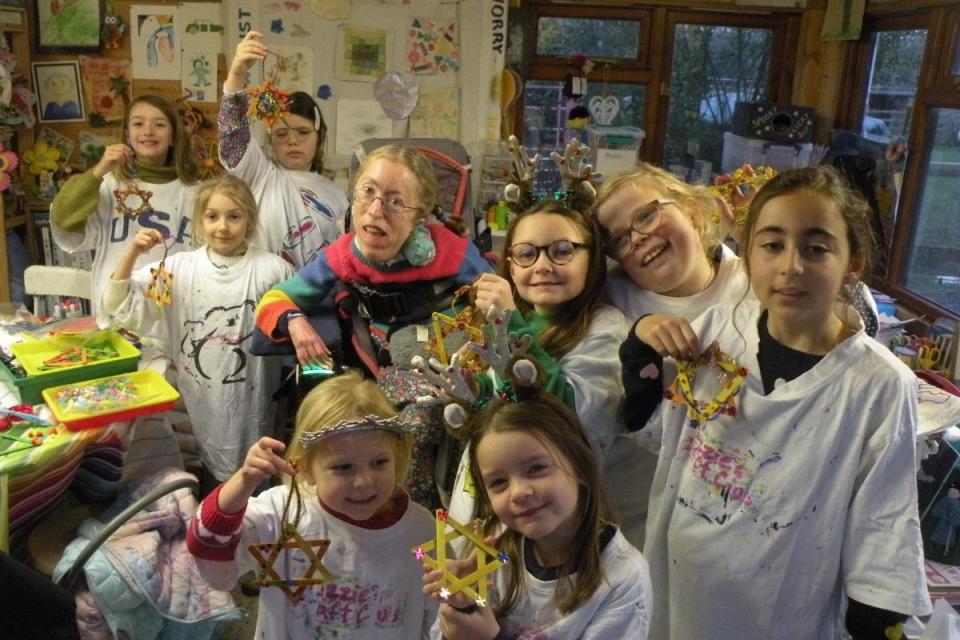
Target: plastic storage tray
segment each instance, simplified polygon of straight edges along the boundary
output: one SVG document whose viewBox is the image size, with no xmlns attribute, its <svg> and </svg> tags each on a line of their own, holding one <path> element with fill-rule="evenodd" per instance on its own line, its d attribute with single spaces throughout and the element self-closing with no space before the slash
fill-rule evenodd
<svg viewBox="0 0 960 640">
<path fill-rule="evenodd" d="M 22 383 L 12 380 L 15 386 L 19 388 L 22 401 L 36 403 L 41 401 L 39 395 L 42 390 L 50 387 L 128 372 L 136 371 L 140 357 L 140 351 L 117 333 L 112 331 L 104 331 L 99 334 L 80 336 L 57 336 L 40 340 L 20 342 L 12 345 L 11 350 L 27 373 Z M 118 353 L 117 357 L 99 360 L 90 364 L 58 368 L 47 371 L 39 369 L 43 361 L 53 357 L 72 347 L 98 340 L 101 336 L 109 340 Z"/>
<path fill-rule="evenodd" d="M 19 399 L 21 403 L 38 404 L 44 402 L 42 395 L 43 389 L 50 384 L 47 378 L 25 377 L 20 377 L 13 373 L 5 363 L 0 362 L 0 378 L 7 381 L 9 387 L 16 395 Z"/>
<path fill-rule="evenodd" d="M 813 149 L 813 143 L 782 143 L 756 139 L 745 138 L 725 131 L 721 163 L 722 172 L 730 173 L 744 164 L 750 164 L 754 166 L 768 166 L 780 171 L 807 166 L 810 162 Z"/>
<path fill-rule="evenodd" d="M 180 395 L 158 372 L 149 369 L 49 388 L 43 391 L 43 397 L 58 421 L 71 431 L 95 427 L 113 422 L 129 420 L 139 416 L 170 410 Z M 92 385 L 127 376 L 136 386 L 139 401 L 130 406 L 94 413 L 70 411 L 59 402 L 57 398 L 59 392 L 65 389 Z"/>
</svg>

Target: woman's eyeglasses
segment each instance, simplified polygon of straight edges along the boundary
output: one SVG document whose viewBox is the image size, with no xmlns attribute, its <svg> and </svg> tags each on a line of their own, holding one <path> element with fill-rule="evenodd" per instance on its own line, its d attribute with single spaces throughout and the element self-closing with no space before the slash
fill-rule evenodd
<svg viewBox="0 0 960 640">
<path fill-rule="evenodd" d="M 314 129 L 307 127 L 303 127 L 291 128 L 283 127 L 274 129 L 271 132 L 272 137 L 281 142 L 285 142 L 292 136 L 295 140 L 300 141 L 306 140 L 310 134 L 314 132 Z"/>
<path fill-rule="evenodd" d="M 536 263 L 540 256 L 541 251 L 545 250 L 548 258 L 554 265 L 563 265 L 572 261 L 577 250 L 587 248 L 587 244 L 565 240 L 558 240 L 546 245 L 536 245 L 529 243 L 519 243 L 511 245 L 507 251 L 507 258 L 520 267 L 528 267 Z"/>
<path fill-rule="evenodd" d="M 370 205 L 375 200 L 379 200 L 387 213 L 397 215 L 401 214 L 407 210 L 419 210 L 419 207 L 408 206 L 400 196 L 396 195 L 378 195 L 377 190 L 371 186 L 362 186 L 357 188 L 353 191 L 354 197 L 354 201 L 366 205 Z"/>
<path fill-rule="evenodd" d="M 646 235 L 650 234 L 659 226 L 662 216 L 661 206 L 676 203 L 670 200 L 655 200 L 647 205 L 636 210 L 633 215 L 629 228 L 608 238 L 605 244 L 607 254 L 617 260 L 625 258 L 635 250 L 634 233 Z"/>
</svg>

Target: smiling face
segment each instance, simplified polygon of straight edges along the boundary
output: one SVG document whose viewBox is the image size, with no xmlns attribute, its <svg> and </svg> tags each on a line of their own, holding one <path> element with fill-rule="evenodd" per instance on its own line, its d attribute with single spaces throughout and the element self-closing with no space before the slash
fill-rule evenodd
<svg viewBox="0 0 960 640">
<path fill-rule="evenodd" d="M 315 445 L 316 451 L 311 453 L 306 477 L 309 483 L 315 485 L 318 498 L 330 508 L 357 521 L 368 520 L 388 505 L 397 488 L 396 470 L 398 439 L 394 434 L 380 430 L 370 430 L 329 436 Z"/>
<path fill-rule="evenodd" d="M 351 213 L 358 246 L 364 257 L 375 262 L 384 262 L 395 259 L 422 214 L 417 209 L 421 206 L 417 194 L 418 181 L 414 173 L 405 165 L 383 158 L 379 158 L 370 163 L 354 184 L 354 189 L 369 189 L 382 198 L 399 197 L 408 208 L 399 213 L 390 213 L 385 210 L 383 200 L 376 198 L 365 204 L 354 198 Z"/>
<path fill-rule="evenodd" d="M 232 256 L 241 254 L 246 248 L 246 239 L 252 228 L 249 218 L 240 206 L 230 197 L 222 193 L 215 192 L 210 197 L 201 217 L 201 232 L 203 240 L 212 250 L 223 256 Z"/>
<path fill-rule="evenodd" d="M 583 245 L 585 238 L 571 220 L 560 215 L 548 213 L 538 213 L 524 217 L 519 221 L 514 229 L 511 241 L 513 249 L 522 244 L 544 247 L 534 263 L 528 266 L 519 266 L 513 259 L 509 259 L 510 275 L 520 298 L 533 305 L 537 312 L 548 315 L 558 306 L 575 298 L 582 292 L 586 281 L 590 259 L 588 249 L 574 246 L 571 260 L 565 264 L 559 265 L 550 260 L 546 247 L 559 240 Z"/>
<path fill-rule="evenodd" d="M 145 164 L 153 166 L 164 166 L 173 138 L 173 130 L 170 122 L 162 111 L 151 105 L 144 102 L 140 102 L 133 105 L 129 112 L 127 124 L 129 143 L 135 152 L 137 160 Z"/>
<path fill-rule="evenodd" d="M 276 122 L 270 134 L 270 141 L 275 157 L 280 165 L 289 170 L 310 171 L 319 142 L 319 133 L 315 130 L 313 121 L 297 114 L 286 114 L 283 119 Z"/>
<path fill-rule="evenodd" d="M 772 198 L 763 205 L 752 228 L 747 258 L 751 284 L 758 299 L 769 311 L 768 325 L 771 335 L 790 346 L 799 337 L 807 343 L 831 345 L 840 322 L 834 312 L 834 305 L 844 284 L 853 283 L 859 274 L 852 264 L 846 224 L 832 203 L 823 197 L 808 191 L 801 190 Z"/>
<path fill-rule="evenodd" d="M 634 251 L 619 260 L 620 266 L 637 286 L 666 296 L 677 297 L 693 295 L 703 290 L 711 280 L 713 272 L 698 231 L 689 215 L 681 209 L 682 203 L 662 204 L 660 223 L 648 234 L 633 233 Z M 609 238 L 626 231 L 639 210 L 647 210 L 653 201 L 676 201 L 677 197 L 651 180 L 624 184 L 606 199 L 597 211 L 597 219 Z"/>
<path fill-rule="evenodd" d="M 562 557 L 571 546 L 578 524 L 579 485 L 570 466 L 555 447 L 547 441 L 521 429 L 486 433 L 477 445 L 476 458 L 480 474 L 493 511 L 504 525 L 533 541 L 541 557 Z"/>
</svg>

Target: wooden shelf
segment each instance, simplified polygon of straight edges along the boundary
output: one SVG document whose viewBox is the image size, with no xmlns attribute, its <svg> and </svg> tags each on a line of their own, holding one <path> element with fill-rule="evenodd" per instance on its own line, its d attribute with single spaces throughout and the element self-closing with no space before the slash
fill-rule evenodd
<svg viewBox="0 0 960 640">
<path fill-rule="evenodd" d="M 4 230 L 7 230 L 15 228 L 27 223 L 27 214 L 22 214 L 22 215 L 10 217 L 4 219 Z"/>
</svg>

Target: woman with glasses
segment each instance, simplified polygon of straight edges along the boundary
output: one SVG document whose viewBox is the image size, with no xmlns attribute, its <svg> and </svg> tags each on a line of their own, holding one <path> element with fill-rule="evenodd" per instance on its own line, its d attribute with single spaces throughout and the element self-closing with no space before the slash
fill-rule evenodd
<svg viewBox="0 0 960 640">
<path fill-rule="evenodd" d="M 490 266 L 467 236 L 459 221 L 429 222 L 429 215 L 437 210 L 440 189 L 430 161 L 413 147 L 387 145 L 371 151 L 360 165 L 352 186 L 351 231 L 326 247 L 292 278 L 279 284 L 262 298 L 257 308 L 257 323 L 263 333 L 276 342 L 291 340 L 301 364 L 332 363 L 330 350 L 305 317 L 340 284 L 345 289 L 340 307 L 352 315 L 352 334 L 342 344 L 352 343 L 361 362 L 397 403 L 413 401 L 416 384 L 395 383 L 409 365 L 409 356 L 392 358 L 391 342 L 402 329 L 426 325 L 434 311 L 449 311 L 456 290 L 475 281 L 481 273 L 490 272 Z M 412 495 L 421 504 L 438 503 L 432 480 L 436 442 L 443 433 L 442 419 L 415 435 Z"/>
<path fill-rule="evenodd" d="M 556 396 L 578 414 L 605 478 L 617 472 L 605 466 L 606 453 L 616 434 L 623 431 L 617 415 L 623 392 L 618 351 L 628 329 L 623 313 L 603 302 L 607 268 L 599 230 L 591 214 L 567 207 L 555 200 L 544 200 L 511 219 L 505 238 L 505 248 L 498 274 L 483 274 L 475 284 L 477 308 L 485 312 L 491 307 L 516 309 L 510 320 L 510 331 L 520 336 L 529 335 L 534 339 L 529 354 L 537 359 L 545 376 L 544 390 Z M 450 510 L 457 519 L 473 517 L 473 497 L 464 484 L 469 471 L 465 454 L 454 487 Z"/>
<path fill-rule="evenodd" d="M 292 92 L 288 106 L 289 114 L 277 120 L 268 132 L 272 159 L 256 144 L 251 144 L 250 124 L 247 114 L 249 99 L 245 91 L 247 73 L 269 53 L 260 32 L 249 31 L 238 45 L 226 80 L 218 118 L 220 159 L 226 170 L 246 181 L 255 195 L 261 214 L 259 226 L 261 244 L 269 251 L 280 255 L 297 269 L 307 264 L 320 249 L 332 242 L 343 233 L 348 201 L 339 187 L 321 175 L 326 129 L 322 114 L 311 96 L 301 91 Z"/>
</svg>

